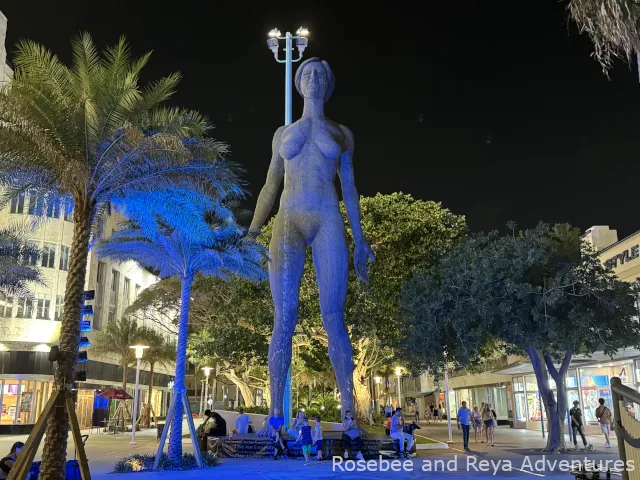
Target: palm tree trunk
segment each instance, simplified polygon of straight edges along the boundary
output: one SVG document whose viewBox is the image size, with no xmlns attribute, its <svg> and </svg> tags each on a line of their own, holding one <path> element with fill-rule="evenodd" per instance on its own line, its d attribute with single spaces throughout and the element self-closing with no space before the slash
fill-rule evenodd
<svg viewBox="0 0 640 480">
<path fill-rule="evenodd" d="M 65 307 L 59 337 L 60 358 L 54 374 L 55 389 L 63 390 L 73 382 L 80 331 L 82 300 L 85 282 L 89 246 L 90 232 L 93 214 L 93 207 L 85 202 L 80 202 L 76 199 L 74 214 L 74 228 L 65 293 Z M 55 408 L 47 422 L 46 435 L 39 477 L 43 480 L 65 480 L 66 453 L 69 425 L 68 415 L 65 408 Z"/>
<path fill-rule="evenodd" d="M 153 389 L 154 373 L 154 362 L 150 362 L 150 376 L 148 392 L 147 405 L 148 403 L 147 410 L 148 413 L 144 420 L 144 427 L 149 429 L 150 425 L 151 409 L 152 401 L 151 403 Z"/>
<path fill-rule="evenodd" d="M 168 455 L 171 461 L 176 462 L 180 461 L 182 457 L 182 418 L 183 414 L 182 395 L 185 389 L 186 357 L 186 353 L 188 333 L 188 321 L 191 291 L 191 287 L 193 280 L 193 276 L 189 276 L 182 279 L 181 298 L 181 307 L 178 332 L 178 337 L 176 355 L 176 367 L 174 383 L 174 395 L 176 395 L 175 410 L 175 415 L 171 427 L 168 451 Z"/>
<path fill-rule="evenodd" d="M 122 391 L 123 389 L 126 393 L 127 383 L 128 365 L 125 360 L 125 362 L 123 362 L 123 372 L 122 389 Z"/>
</svg>

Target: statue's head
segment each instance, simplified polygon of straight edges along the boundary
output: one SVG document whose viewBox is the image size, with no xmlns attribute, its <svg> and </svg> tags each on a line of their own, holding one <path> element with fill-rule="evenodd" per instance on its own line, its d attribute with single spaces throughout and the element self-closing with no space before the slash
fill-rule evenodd
<svg viewBox="0 0 640 480">
<path fill-rule="evenodd" d="M 299 67 L 295 76 L 295 86 L 300 95 L 306 98 L 321 98 L 326 102 L 334 90 L 335 82 L 335 78 L 331 69 L 327 62 L 316 57 L 313 57 L 303 62 Z"/>
</svg>

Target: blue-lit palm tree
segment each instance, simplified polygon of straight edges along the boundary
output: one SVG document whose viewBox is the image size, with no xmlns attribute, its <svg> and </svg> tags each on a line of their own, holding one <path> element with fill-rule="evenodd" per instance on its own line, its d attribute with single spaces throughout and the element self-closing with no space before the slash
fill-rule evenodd
<svg viewBox="0 0 640 480">
<path fill-rule="evenodd" d="M 30 41 L 19 42 L 14 60 L 15 72 L 14 80 L 0 91 L 0 206 L 14 195 L 29 192 L 43 211 L 57 208 L 54 203 L 63 201 L 69 212 L 73 209 L 74 226 L 65 294 L 65 309 L 59 337 L 60 356 L 54 376 L 56 389 L 63 390 L 73 381 L 80 331 L 81 300 L 84 288 L 88 253 L 91 238 L 98 238 L 104 220 L 112 210 L 128 213 L 143 225 L 160 208 L 168 225 L 191 222 L 187 236 L 198 233 L 196 219 L 202 206 L 209 208 L 208 192 L 237 188 L 235 180 L 224 176 L 230 169 L 220 167 L 218 160 L 221 145 L 204 137 L 209 128 L 206 118 L 196 112 L 162 105 L 175 91 L 181 75 L 173 74 L 145 86 L 140 84 L 139 77 L 151 54 L 133 59 L 124 39 L 100 53 L 88 34 L 83 34 L 72 41 L 73 64 L 69 67 L 41 45 Z M 65 408 L 58 408 L 48 420 L 40 476 L 44 480 L 58 479 L 64 476 L 69 421 Z M 147 210 L 127 212 L 127 200 L 132 193 L 147 194 Z"/>
<path fill-rule="evenodd" d="M 37 261 L 41 253 L 39 248 L 28 240 L 27 229 L 18 225 L 14 225 L 0 229 L 0 299 L 10 297 L 28 297 L 32 296 L 29 286 L 33 284 L 45 285 L 44 279 Z"/>
<path fill-rule="evenodd" d="M 229 278 L 233 275 L 256 281 L 266 278 L 265 265 L 265 249 L 255 242 L 243 237 L 243 231 L 236 224 L 232 216 L 228 216 L 226 220 L 216 224 L 210 224 L 210 231 L 198 240 L 186 234 L 184 228 L 178 229 L 157 224 L 149 231 L 143 228 L 128 228 L 118 231 L 108 240 L 98 245 L 97 249 L 98 255 L 118 261 L 135 261 L 143 265 L 157 269 L 161 278 L 177 276 L 181 282 L 181 299 L 176 357 L 176 368 L 174 384 L 175 414 L 171 427 L 168 454 L 171 461 L 178 461 L 182 455 L 182 418 L 183 410 L 180 401 L 185 388 L 186 356 L 189 310 L 191 295 L 191 287 L 196 274 Z M 159 451 L 164 447 L 160 444 Z"/>
</svg>

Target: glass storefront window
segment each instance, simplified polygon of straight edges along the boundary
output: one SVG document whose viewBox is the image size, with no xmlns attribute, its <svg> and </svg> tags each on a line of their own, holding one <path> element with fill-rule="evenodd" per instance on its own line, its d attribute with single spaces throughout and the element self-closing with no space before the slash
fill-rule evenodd
<svg viewBox="0 0 640 480">
<path fill-rule="evenodd" d="M 19 389 L 19 381 L 15 380 L 5 380 L 4 382 L 2 400 L 2 410 L 0 418 L 0 424 L 15 424 L 16 411 Z"/>
<path fill-rule="evenodd" d="M 537 392 L 538 390 L 537 380 L 535 376 L 528 376 L 523 378 L 525 378 L 525 383 L 526 391 L 531 392 Z"/>
<path fill-rule="evenodd" d="M 525 393 L 515 393 L 515 421 L 526 422 L 527 420 L 527 409 L 525 399 Z"/>
<path fill-rule="evenodd" d="M 514 377 L 512 381 L 513 385 L 513 390 L 516 392 L 520 392 L 524 391 L 524 386 L 523 377 Z"/>
<path fill-rule="evenodd" d="M 546 421 L 546 413 L 543 408 L 541 412 L 540 404 L 540 400 L 537 392 L 535 393 L 527 393 L 528 420 L 529 422 L 541 421 L 541 413 L 543 416 L 543 421 Z"/>
</svg>

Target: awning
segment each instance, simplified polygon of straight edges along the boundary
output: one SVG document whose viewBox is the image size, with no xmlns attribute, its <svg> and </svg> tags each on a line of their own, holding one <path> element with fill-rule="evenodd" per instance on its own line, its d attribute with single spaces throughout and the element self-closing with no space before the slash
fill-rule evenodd
<svg viewBox="0 0 640 480">
<path fill-rule="evenodd" d="M 414 398 L 423 398 L 432 394 L 435 393 L 436 390 L 430 390 L 428 391 L 422 392 L 417 395 L 414 396 Z"/>
</svg>

